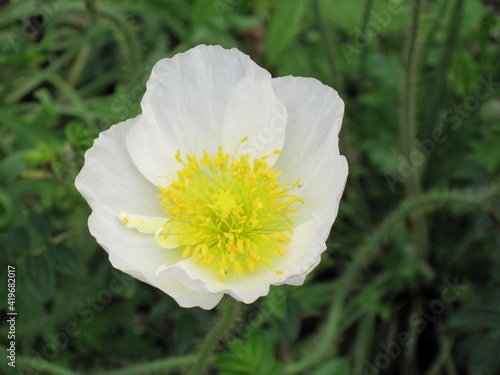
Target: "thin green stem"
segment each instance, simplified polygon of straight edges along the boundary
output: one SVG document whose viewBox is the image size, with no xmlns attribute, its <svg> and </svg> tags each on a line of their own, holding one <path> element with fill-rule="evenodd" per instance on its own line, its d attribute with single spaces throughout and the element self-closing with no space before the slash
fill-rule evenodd
<svg viewBox="0 0 500 375">
<path fill-rule="evenodd" d="M 361 50 L 359 71 L 360 85 L 361 88 L 365 87 L 366 66 L 367 64 L 368 50 L 367 46 Z M 363 31 L 367 29 L 367 25 L 369 21 L 371 12 L 373 7 L 373 0 L 366 0 L 364 12 L 363 17 Z"/>
<path fill-rule="evenodd" d="M 417 329 L 418 325 L 413 324 L 409 323 L 407 332 L 409 336 L 408 340 L 409 344 L 405 349 L 403 353 L 404 363 L 409 363 L 413 366 L 404 366 L 402 375 L 414 375 L 415 371 L 415 366 L 412 365 L 415 363 L 420 334 Z M 411 311 L 417 311 L 422 304 L 422 300 L 419 298 L 412 303 Z"/>
<path fill-rule="evenodd" d="M 94 375 L 136 375 L 147 374 L 153 372 L 160 372 L 160 370 L 162 374 L 167 374 L 173 371 L 186 366 L 190 365 L 194 363 L 197 357 L 193 355 L 181 357 L 172 358 L 168 358 L 151 362 L 146 363 L 137 365 L 127 368 L 105 372 L 99 372 Z"/>
<path fill-rule="evenodd" d="M 317 23 L 319 27 L 322 38 L 325 51 L 326 58 L 328 62 L 330 75 L 329 79 L 341 93 L 343 90 L 343 83 L 341 80 L 342 78 L 337 69 L 337 65 L 335 61 L 335 55 L 333 49 L 334 44 L 331 37 L 332 33 L 328 29 L 326 24 L 322 16 L 319 3 L 319 0 L 316 0 L 313 2 L 314 6 L 314 13 Z"/>
<path fill-rule="evenodd" d="M 345 92 L 343 76 L 339 73 L 335 59 L 335 53 L 334 48 L 337 44 L 332 39 L 333 32 L 328 29 L 328 26 L 323 17 L 320 9 L 319 0 L 315 0 L 313 3 L 316 22 L 320 30 L 324 49 L 329 68 L 329 75 L 328 82 L 343 96 Z M 349 181 L 355 195 L 355 199 L 362 212 L 359 217 L 364 219 L 364 228 L 370 223 L 370 211 L 366 202 L 361 183 L 358 177 L 351 175 Z M 341 149 L 348 159 L 352 162 L 359 159 L 351 145 L 350 138 L 350 133 L 347 116 L 343 120 L 343 129 L 340 135 L 340 141 Z"/>
<path fill-rule="evenodd" d="M 62 78 L 56 74 L 48 73 L 46 76 L 46 80 L 59 90 L 59 96 L 67 98 L 71 101 L 73 106 L 78 109 L 80 114 L 82 118 L 85 122 L 90 123 L 91 121 L 90 117 L 86 108 L 86 104 L 85 103 L 80 96 L 77 90 L 76 90 Z"/>
<path fill-rule="evenodd" d="M 442 323 L 438 323 L 436 329 L 436 335 L 437 335 L 440 347 L 440 351 L 439 354 L 425 375 L 439 375 L 442 371 L 443 367 L 445 367 L 447 362 L 450 357 L 454 342 L 454 336 L 446 336 L 443 331 Z"/>
<path fill-rule="evenodd" d="M 356 334 L 356 340 L 354 344 L 353 351 L 350 358 L 353 358 L 353 374 L 362 374 L 364 365 L 365 367 L 364 359 L 369 358 L 372 348 L 374 336 L 376 315 L 372 313 L 364 315 L 359 323 L 359 328 Z"/>
<path fill-rule="evenodd" d="M 439 124 L 435 124 L 439 114 L 439 108 L 443 103 L 443 99 L 446 92 L 446 85 L 447 77 L 446 73 L 452 62 L 459 36 L 460 29 L 463 18 L 464 0 L 456 0 L 451 13 L 446 38 L 442 45 L 442 53 L 438 64 L 432 74 L 432 88 L 426 95 L 426 99 L 430 106 L 426 112 L 427 117 L 424 123 L 429 132 Z"/>
<path fill-rule="evenodd" d="M 195 361 L 194 365 L 188 373 L 190 375 L 200 375 L 206 373 L 208 368 L 212 352 L 221 339 L 230 332 L 239 314 L 241 304 L 239 302 L 228 296 L 225 299 L 220 306 L 221 310 L 218 320 L 212 330 L 208 334 L 202 344 Z"/>
<path fill-rule="evenodd" d="M 102 4 L 97 7 L 94 7 L 94 11 L 100 16 L 109 20 L 114 27 L 114 31 L 116 32 L 116 38 L 126 62 L 126 68 L 130 78 L 128 81 L 129 85 L 135 84 L 138 80 L 140 61 L 140 52 L 139 43 L 136 35 L 125 18 L 125 16 L 115 9 Z"/>
<path fill-rule="evenodd" d="M 418 198 L 421 194 L 421 189 L 419 165 L 421 162 L 414 160 L 418 153 L 417 146 L 417 111 L 416 97 L 418 78 L 418 69 L 420 64 L 421 36 L 420 27 L 424 5 L 424 0 L 414 0 L 412 4 L 412 21 L 409 35 L 406 47 L 407 52 L 405 61 L 406 69 L 404 76 L 401 96 L 400 125 L 400 130 L 402 149 L 404 158 L 413 168 L 412 172 L 405 181 L 406 193 L 408 198 Z M 428 237 L 425 216 L 420 210 L 411 215 L 412 232 L 416 250 L 416 257 L 422 259 L 426 259 L 428 248 Z M 423 157 L 420 152 L 420 157 Z"/>
<path fill-rule="evenodd" d="M 36 358 L 30 358 L 18 356 L 16 358 L 16 363 L 19 368 L 29 368 L 38 371 L 42 371 L 45 375 L 45 373 L 55 375 L 79 375 L 79 373 L 73 371 L 65 368 L 56 364 L 43 360 Z"/>
<path fill-rule="evenodd" d="M 299 362 L 290 365 L 285 369 L 285 374 L 296 374 L 310 369 L 327 355 L 340 336 L 339 324 L 347 295 L 364 266 L 368 264 L 384 240 L 388 238 L 394 227 L 406 217 L 415 211 L 425 209 L 429 210 L 438 208 L 445 204 L 477 208 L 496 200 L 500 198 L 500 186 L 494 186 L 492 190 L 478 196 L 455 192 L 432 192 L 417 198 L 405 201 L 390 215 L 383 221 L 377 229 L 354 253 L 353 260 L 338 280 L 337 289 L 324 326 L 314 348 Z"/>
</svg>

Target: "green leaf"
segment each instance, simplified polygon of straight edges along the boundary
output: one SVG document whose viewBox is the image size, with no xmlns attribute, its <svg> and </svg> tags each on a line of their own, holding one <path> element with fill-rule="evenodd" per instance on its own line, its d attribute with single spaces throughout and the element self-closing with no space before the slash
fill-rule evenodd
<svg viewBox="0 0 500 375">
<path fill-rule="evenodd" d="M 307 0 L 278 0 L 274 9 L 274 15 L 271 19 L 265 40 L 266 52 L 266 56 L 269 64 L 274 65 L 281 54 L 293 41 L 294 39 L 301 30 L 303 17 L 307 7 Z"/>
<path fill-rule="evenodd" d="M 287 341 L 292 342 L 296 341 L 298 337 L 300 332 L 301 324 L 300 311 L 297 302 L 291 299 L 287 299 L 286 303 L 287 313 L 285 320 L 278 320 L 277 325 L 278 329 Z"/>
<path fill-rule="evenodd" d="M 214 3 L 214 0 L 197 0 L 194 4 L 191 11 L 191 29 L 193 30 L 208 22 L 212 18 L 218 14 L 217 10 L 218 10 L 217 6 L 218 4 L 217 0 Z"/>
<path fill-rule="evenodd" d="M 20 150 L 13 153 L 9 155 L 4 157 L 0 162 L 0 175 L 3 186 L 8 186 L 15 182 L 18 177 L 22 171 L 26 168 L 26 164 L 25 160 L 26 150 Z"/>
<path fill-rule="evenodd" d="M 286 296 L 284 292 L 282 287 L 276 286 L 271 286 L 270 291 L 268 295 L 264 297 L 264 302 L 261 308 L 264 311 L 269 311 L 271 315 L 280 320 L 285 320 L 287 313 Z"/>
<path fill-rule="evenodd" d="M 466 308 L 458 311 L 451 316 L 447 326 L 450 331 L 459 333 L 472 332 L 481 329 L 496 327 L 500 327 L 500 311 L 490 310 L 492 309 L 476 308 Z"/>
<path fill-rule="evenodd" d="M 72 276 L 78 270 L 79 266 L 79 260 L 77 256 L 77 252 L 74 250 L 63 246 L 59 246 L 50 250 L 49 255 L 52 262 L 56 271 L 61 273 L 65 275 Z"/>
<path fill-rule="evenodd" d="M 13 205 L 11 200 L 9 196 L 0 188 L 0 230 L 7 228 L 12 222 L 14 214 Z"/>
<path fill-rule="evenodd" d="M 313 373 L 316 375 L 350 375 L 351 371 L 348 359 L 344 358 L 336 358 L 326 363 Z"/>
<path fill-rule="evenodd" d="M 327 0 L 320 0 L 320 6 L 321 12 L 335 26 L 345 32 L 351 34 L 355 32 L 355 27 L 361 27 L 363 8 L 366 0 L 339 0 L 335 1 Z"/>
<path fill-rule="evenodd" d="M 46 138 L 46 134 L 43 134 L 36 126 L 38 125 L 19 116 L 12 111 L 0 108 L 0 124 L 4 125 L 8 129 L 15 135 L 21 145 L 25 147 L 33 146 L 41 140 Z"/>
<path fill-rule="evenodd" d="M 310 283 L 312 284 L 305 285 L 300 288 L 293 288 L 291 291 L 291 297 L 298 305 L 301 312 L 311 316 L 319 316 L 323 313 L 324 309 L 329 302 L 329 298 L 324 297 L 332 294 L 332 287 L 330 283 Z"/>
<path fill-rule="evenodd" d="M 246 341 L 234 340 L 229 345 L 233 353 L 224 353 L 218 356 L 216 363 L 220 375 L 242 375 L 246 374 L 273 375 L 283 375 L 284 367 L 281 363 L 276 363 L 274 357 L 275 355 L 272 341 L 268 339 L 261 334 L 252 334 Z"/>
<path fill-rule="evenodd" d="M 46 254 L 28 258 L 27 262 L 22 268 L 24 272 L 24 277 L 27 283 L 28 290 L 30 291 L 36 301 L 41 302 L 45 302 L 51 299 L 55 290 L 55 278 L 54 269 Z"/>
<path fill-rule="evenodd" d="M 498 370 L 500 369 L 500 330 L 492 332 L 481 339 L 479 341 L 474 348 L 469 358 L 469 371 L 471 375 L 491 375 L 498 374 Z"/>
<path fill-rule="evenodd" d="M 320 0 L 320 8 L 322 13 L 335 27 L 340 29 L 347 34 L 355 37 L 354 42 L 355 46 L 362 46 L 363 44 L 357 44 L 357 41 L 374 39 L 378 34 L 382 35 L 405 28 L 408 24 L 408 10 L 403 1 L 392 0 L 388 2 L 384 0 L 377 0 L 373 1 L 372 8 L 369 14 L 366 30 L 363 30 L 363 19 L 367 0 L 338 0 L 334 1 L 328 0 Z"/>
<path fill-rule="evenodd" d="M 482 19 L 487 15 L 489 11 L 485 5 L 479 0 L 470 0 L 465 2 L 464 14 L 467 15 L 463 20 L 463 24 L 461 28 L 460 33 L 465 36 L 470 36 L 473 38 L 475 38 L 477 34 L 476 33 L 478 29 Z"/>
</svg>

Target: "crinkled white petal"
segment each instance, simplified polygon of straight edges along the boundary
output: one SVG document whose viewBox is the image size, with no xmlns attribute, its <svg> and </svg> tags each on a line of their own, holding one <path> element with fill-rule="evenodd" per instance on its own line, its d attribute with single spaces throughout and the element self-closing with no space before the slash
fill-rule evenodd
<svg viewBox="0 0 500 375">
<path fill-rule="evenodd" d="M 212 309 L 222 298 L 223 294 L 215 294 L 199 293 L 189 288 L 173 277 L 163 275 L 157 276 L 157 270 L 160 265 L 174 264 L 182 260 L 182 256 L 176 251 L 169 251 L 160 247 L 155 240 L 154 236 L 140 233 L 135 230 L 127 229 L 120 223 L 116 223 L 110 215 L 100 207 L 95 208 L 89 219 L 89 228 L 91 233 L 108 253 L 110 261 L 114 267 L 123 271 L 138 279 L 158 288 L 175 299 L 181 307 L 191 307 L 198 306 L 205 309 Z"/>
<path fill-rule="evenodd" d="M 258 298 L 268 294 L 270 285 L 276 285 L 287 284 L 298 285 L 302 284 L 307 274 L 318 264 L 321 253 L 327 248 L 320 234 L 322 222 L 317 218 L 312 218 L 311 220 L 295 228 L 291 243 L 287 247 L 288 253 L 280 257 L 276 256 L 270 263 L 275 270 L 283 271 L 280 275 L 262 265 L 257 268 L 255 272 L 239 275 L 230 275 L 222 282 L 212 270 L 196 263 L 191 257 L 173 265 L 158 267 L 157 275 L 169 275 L 174 277 L 187 287 L 200 293 L 222 293 L 229 294 L 234 298 L 245 303 L 252 303 Z"/>
<path fill-rule="evenodd" d="M 348 174 L 348 167 L 345 157 L 340 155 L 338 147 L 338 137 L 344 112 L 344 104 L 335 90 L 314 79 L 288 76 L 273 79 L 273 87 L 278 98 L 286 105 L 288 113 L 287 133 L 282 153 L 274 166 L 275 169 L 284 171 L 282 178 L 294 182 L 297 178 L 301 178 L 301 187 L 296 189 L 293 193 L 302 197 L 306 202 L 299 207 L 299 212 L 293 215 L 294 225 L 308 220 L 314 213 L 318 214 L 324 223 L 322 236 L 326 239 L 337 214 L 340 199 L 342 195 Z"/>
<path fill-rule="evenodd" d="M 140 116 L 112 126 L 109 130 L 101 133 L 92 146 L 85 154 L 85 163 L 75 182 L 76 187 L 88 202 L 92 209 L 98 205 L 102 205 L 108 210 L 116 210 L 115 220 L 119 223 L 119 214 L 124 211 L 138 215 L 163 216 L 163 210 L 157 197 L 159 190 L 142 176 L 133 163 L 125 146 L 124 140 L 128 130 L 140 120 Z"/>
<path fill-rule="evenodd" d="M 201 156 L 204 149 L 210 154 L 214 156 L 220 145 L 225 152 L 233 154 L 244 137 L 250 137 L 239 149 L 238 153 L 248 153 L 256 157 L 263 156 L 283 147 L 287 117 L 286 107 L 275 97 L 270 74 L 250 60 L 248 56 L 235 49 L 227 50 L 221 47 L 201 45 L 171 58 L 159 61 L 154 67 L 141 103 L 143 114 L 140 122 L 133 126 L 127 138 L 127 144 L 131 157 L 143 175 L 156 185 L 167 186 L 175 177 L 175 173 L 179 166 L 175 159 L 175 154 L 179 149 L 183 155 L 190 154 Z M 275 161 L 274 156 L 269 159 L 270 165 Z"/>
<path fill-rule="evenodd" d="M 140 280 L 159 288 L 176 299 L 179 305 L 187 307 L 198 306 L 209 309 L 217 304 L 222 295 L 197 293 L 172 278 L 165 277 L 157 278 L 156 271 L 160 265 L 171 264 L 182 260 L 180 253 L 163 249 L 156 243 L 154 235 L 142 233 L 135 229 L 128 229 L 119 217 L 122 211 L 132 212 L 145 215 L 162 215 L 162 209 L 156 196 L 159 191 L 140 174 L 130 158 L 125 143 L 125 137 L 128 130 L 137 120 L 137 118 L 116 125 L 101 134 L 92 147 L 85 155 L 85 165 L 76 180 L 76 187 L 89 203 L 93 211 L 89 219 L 89 228 L 91 233 L 108 253 L 112 265 Z"/>
</svg>

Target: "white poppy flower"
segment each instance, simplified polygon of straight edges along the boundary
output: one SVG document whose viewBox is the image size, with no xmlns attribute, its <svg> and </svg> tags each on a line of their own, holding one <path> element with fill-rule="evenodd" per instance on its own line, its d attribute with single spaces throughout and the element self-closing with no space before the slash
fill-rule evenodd
<svg viewBox="0 0 500 375">
<path fill-rule="evenodd" d="M 154 67 L 141 103 L 142 114 L 112 127 L 102 133 L 85 156 L 85 165 L 76 180 L 76 186 L 92 208 L 89 224 L 90 232 L 107 252 L 114 267 L 158 288 L 171 296 L 183 307 L 213 308 L 226 293 L 239 301 L 250 303 L 267 294 L 271 285 L 302 284 L 306 275 L 319 263 L 331 227 L 335 219 L 348 172 L 347 161 L 339 154 L 338 138 L 345 106 L 336 91 L 314 79 L 294 77 L 274 78 L 238 50 L 202 45 L 168 59 L 161 60 Z"/>
</svg>

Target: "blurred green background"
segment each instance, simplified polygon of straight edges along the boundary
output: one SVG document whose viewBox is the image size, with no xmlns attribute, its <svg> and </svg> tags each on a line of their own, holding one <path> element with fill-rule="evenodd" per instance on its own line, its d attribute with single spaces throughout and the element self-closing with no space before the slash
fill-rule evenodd
<svg viewBox="0 0 500 375">
<path fill-rule="evenodd" d="M 113 269 L 85 225 L 90 209 L 74 188 L 74 180 L 83 163 L 83 156 L 99 132 L 140 112 L 139 104 L 153 63 L 202 43 L 238 48 L 276 76 L 292 75 L 316 78 L 338 90 L 347 107 L 341 138 L 341 151 L 349 161 L 350 175 L 324 258 L 302 287 L 275 287 L 268 296 L 245 308 L 235 329 L 214 350 L 209 374 L 411 375 L 500 375 L 500 5 L 499 1 L 461 0 L 408 1 L 362 0 L 172 0 L 0 1 L 0 233 L 1 259 L 0 307 L 4 310 L 0 327 L 1 374 L 152 374 L 183 373 L 190 365 L 217 312 L 180 308 L 170 297 Z M 8 327 L 7 265 L 16 269 L 16 369 L 7 366 Z"/>
</svg>

